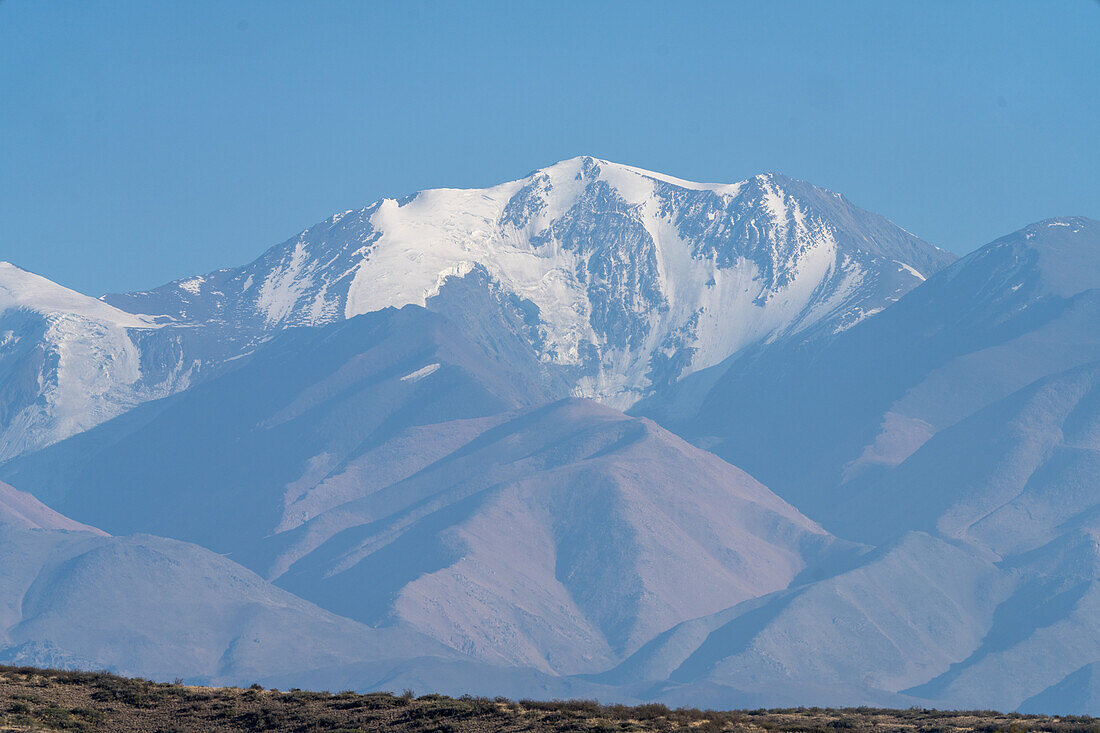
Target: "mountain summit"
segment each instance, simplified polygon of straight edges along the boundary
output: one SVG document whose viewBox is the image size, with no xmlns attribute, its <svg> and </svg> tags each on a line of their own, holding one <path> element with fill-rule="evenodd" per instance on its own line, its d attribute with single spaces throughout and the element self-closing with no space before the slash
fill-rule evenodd
<svg viewBox="0 0 1100 733">
<path fill-rule="evenodd" d="M 574 394 L 622 407 L 688 374 L 715 365 L 748 346 L 780 338 L 841 331 L 881 309 L 955 259 L 881 218 L 852 205 L 839 195 L 777 174 L 762 175 L 734 184 L 699 184 L 590 157 L 577 157 L 534 172 L 524 178 L 482 190 L 434 189 L 336 215 L 273 248 L 251 264 L 178 281 L 148 292 L 106 297 L 108 303 L 130 312 L 172 316 L 178 323 L 211 325 L 256 337 L 290 326 L 316 326 L 388 307 L 415 304 L 442 311 L 456 321 L 470 320 L 467 298 L 439 298 L 455 282 L 473 277 L 491 293 L 525 333 L 542 362 L 568 375 Z"/>
<path fill-rule="evenodd" d="M 835 334 L 882 310 L 955 258 L 882 219 L 852 205 L 839 195 L 774 173 L 731 184 L 701 184 L 589 157 L 578 157 L 535 171 L 522 179 L 480 190 L 434 189 L 336 215 L 268 251 L 248 265 L 180 280 L 147 292 L 90 298 L 9 265 L 0 265 L 0 333 L 6 334 L 0 361 L 0 388 L 17 397 L 0 412 L 0 462 L 47 445 L 111 418 L 144 401 L 167 396 L 219 374 L 283 329 L 324 325 L 391 306 L 420 305 L 441 313 L 491 350 L 505 343 L 528 352 L 532 375 L 557 396 L 580 396 L 622 408 L 750 348 Z"/>
</svg>

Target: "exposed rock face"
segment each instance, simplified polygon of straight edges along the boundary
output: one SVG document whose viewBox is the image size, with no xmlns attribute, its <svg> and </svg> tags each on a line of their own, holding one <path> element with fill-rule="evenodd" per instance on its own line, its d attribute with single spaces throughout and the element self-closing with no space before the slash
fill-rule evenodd
<svg viewBox="0 0 1100 733">
<path fill-rule="evenodd" d="M 683 376 L 718 363 L 751 344 L 787 336 L 837 332 L 878 311 L 955 259 L 876 215 L 858 209 L 838 195 L 776 174 L 728 185 L 698 184 L 587 157 L 564 161 L 516 181 L 481 190 L 427 190 L 401 200 L 388 199 L 329 219 L 270 251 L 251 264 L 173 283 L 149 292 L 106 297 L 107 301 L 127 311 L 170 315 L 176 320 L 255 336 L 288 326 L 319 325 L 390 306 L 429 305 L 446 281 L 476 272 L 524 312 L 532 343 L 542 361 L 574 368 L 574 392 L 621 408 Z M 452 300 L 443 312 L 457 320 L 464 304 Z"/>
</svg>

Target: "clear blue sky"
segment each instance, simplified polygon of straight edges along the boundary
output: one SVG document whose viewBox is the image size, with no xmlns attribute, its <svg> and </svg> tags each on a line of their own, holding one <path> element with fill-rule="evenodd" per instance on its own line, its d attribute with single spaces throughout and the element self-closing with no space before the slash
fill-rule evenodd
<svg viewBox="0 0 1100 733">
<path fill-rule="evenodd" d="M 585 153 L 697 180 L 731 181 L 774 170 L 826 186 L 941 246 L 961 253 L 1037 219 L 1074 213 L 1100 218 L 1100 4 L 1094 0 L 863 2 L 413 2 L 142 2 L 0 0 L 0 257 L 88 293 L 147 288 L 184 275 L 242 263 L 331 213 L 427 187 L 491 185 L 561 159 Z"/>
</svg>

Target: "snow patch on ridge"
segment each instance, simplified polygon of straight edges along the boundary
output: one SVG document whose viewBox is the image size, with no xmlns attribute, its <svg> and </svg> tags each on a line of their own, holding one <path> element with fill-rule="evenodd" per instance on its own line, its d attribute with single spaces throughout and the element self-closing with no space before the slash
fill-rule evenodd
<svg viewBox="0 0 1100 733">
<path fill-rule="evenodd" d="M 283 263 L 262 283 L 256 303 L 257 307 L 267 318 L 269 324 L 279 323 L 285 320 L 299 300 L 308 290 L 312 283 L 306 271 L 309 260 L 309 253 L 304 242 L 300 239 L 289 260 Z"/>
<path fill-rule="evenodd" d="M 201 291 L 202 286 L 206 279 L 200 275 L 180 281 L 178 284 L 179 288 L 195 295 L 198 295 Z"/>
<path fill-rule="evenodd" d="M 432 363 L 414 371 L 400 378 L 401 382 L 415 383 L 436 372 L 441 367 L 440 363 Z"/>
<path fill-rule="evenodd" d="M 922 282 L 926 280 L 926 277 L 920 272 L 911 266 L 901 261 L 895 260 L 896 263 L 905 271 L 909 273 Z"/>
</svg>

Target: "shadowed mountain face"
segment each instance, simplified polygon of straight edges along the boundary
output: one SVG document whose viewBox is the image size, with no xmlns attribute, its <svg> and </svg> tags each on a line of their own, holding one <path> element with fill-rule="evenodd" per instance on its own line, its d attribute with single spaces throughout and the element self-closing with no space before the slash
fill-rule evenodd
<svg viewBox="0 0 1100 733">
<path fill-rule="evenodd" d="M 789 371 L 764 377 L 762 360 L 735 377 L 736 364 L 713 386 L 713 399 L 753 399 L 746 385 L 770 384 L 771 394 L 795 393 L 772 407 L 779 413 L 761 429 L 772 452 L 757 456 L 757 470 L 787 480 L 817 478 L 828 491 L 806 494 L 806 484 L 784 484 L 798 505 L 812 507 L 836 532 L 881 546 L 848 571 L 684 625 L 619 668 L 620 679 L 669 678 L 669 699 L 705 703 L 721 693 L 752 701 L 773 685 L 795 692 L 784 700 L 885 701 L 896 692 L 914 704 L 1010 709 L 1074 699 L 1074 710 L 1087 708 L 1091 696 L 1089 665 L 1100 659 L 1098 530 L 1100 518 L 1100 421 L 1097 289 L 1100 284 L 1100 225 L 1085 219 L 1046 221 L 989 245 L 944 271 L 878 318 L 814 352 L 795 354 Z M 747 403 L 707 403 L 700 415 L 743 436 L 758 413 L 738 409 L 741 419 L 719 421 L 713 411 Z M 727 455 L 746 448 L 728 435 L 716 448 Z M 836 391 L 823 400 L 805 398 L 828 382 Z M 795 649 L 814 650 L 809 658 L 780 662 Z M 806 459 L 793 458 L 796 445 Z"/>
<path fill-rule="evenodd" d="M 582 399 L 551 403 L 540 382 L 510 369 L 435 313 L 410 306 L 369 314 L 324 328 L 291 330 L 261 348 L 233 372 L 6 466 L 5 475 L 38 491 L 63 511 L 116 532 L 151 531 L 221 550 L 292 591 L 345 616 L 368 623 L 411 628 L 479 660 L 556 672 L 590 671 L 606 667 L 671 625 L 783 587 L 833 546 L 832 538 L 749 476 L 650 423 Z"/>
<path fill-rule="evenodd" d="M 219 551 L 233 551 L 279 527 L 294 526 L 312 514 L 303 494 L 350 457 L 384 442 L 404 430 L 449 419 L 474 419 L 549 400 L 554 395 L 468 341 L 446 320 L 419 308 L 391 309 L 320 329 L 292 329 L 237 364 L 233 372 L 170 399 L 150 403 L 60 446 L 8 464 L 3 470 L 36 487 L 36 494 L 62 510 L 118 532 L 146 531 L 193 540 Z M 383 467 L 400 473 L 399 458 Z"/>
<path fill-rule="evenodd" d="M 1094 362 L 1041 380 L 998 401 L 933 437 L 898 467 L 883 474 L 837 513 L 879 547 L 837 574 L 689 622 L 658 637 L 614 671 L 597 679 L 606 684 L 664 684 L 664 698 L 701 706 L 731 698 L 744 705 L 836 702 L 1008 709 L 1089 711 L 1095 700 L 1091 667 L 1100 657 L 1100 446 L 1098 442 L 1100 366 Z"/>
<path fill-rule="evenodd" d="M 2 663 L 110 669 L 142 675 L 244 683 L 277 670 L 302 676 L 310 670 L 361 661 L 436 655 L 442 660 L 454 656 L 425 637 L 402 630 L 374 630 L 325 611 L 274 586 L 234 562 L 194 545 L 150 536 L 114 537 L 60 515 L 26 494 L 0 484 L 0 656 Z M 303 628 L 311 630 L 308 639 L 297 633 Z"/>
<path fill-rule="evenodd" d="M 885 471 L 902 462 L 934 434 L 1036 380 L 1100 358 L 1100 223 L 1082 217 L 1042 222 L 983 247 L 937 275 L 878 316 L 831 340 L 743 355 L 715 369 L 685 379 L 669 393 L 634 408 L 754 474 L 814 518 L 850 537 L 875 526 L 847 500 Z"/>
<path fill-rule="evenodd" d="M 1100 663 L 1094 663 L 1085 666 L 1066 677 L 1061 681 L 1025 701 L 1020 707 L 1021 712 L 1027 712 L 1043 710 L 1070 710 L 1077 711 L 1081 714 L 1095 714 L 1100 711 Z"/>
<path fill-rule="evenodd" d="M 949 541 L 995 560 L 1013 581 L 1012 593 L 998 606 L 986 635 L 966 658 L 941 675 L 911 692 L 965 706 L 985 699 L 1000 707 L 1013 707 L 1086 664 L 1100 659 L 1100 512 L 1100 429 L 1100 363 L 1092 363 L 1042 380 L 999 401 L 932 438 L 911 457 L 856 499 L 864 515 L 880 517 L 876 532 L 887 535 L 912 527 L 928 528 Z M 1024 667 L 1029 671 L 1024 677 L 1014 671 Z"/>
<path fill-rule="evenodd" d="M 867 527 L 864 536 L 877 542 L 909 529 L 932 530 L 952 539 L 987 548 L 1001 557 L 1016 556 L 1041 547 L 1071 529 L 1085 527 L 1100 518 L 1100 499 L 1095 482 L 1100 475 L 1100 362 L 1094 362 L 1038 381 L 937 434 L 896 468 L 863 487 L 839 513 L 851 515 L 853 524 L 861 517 L 876 517 L 875 527 Z"/>
</svg>

